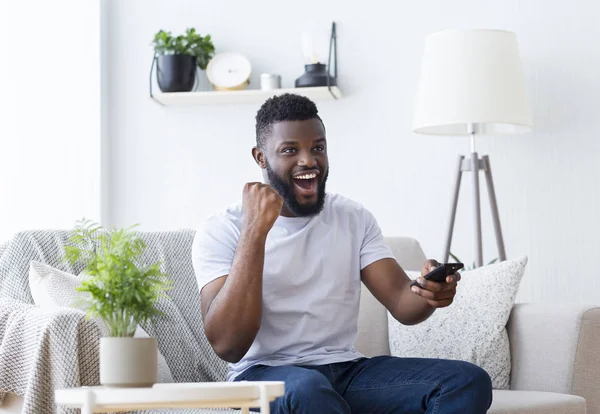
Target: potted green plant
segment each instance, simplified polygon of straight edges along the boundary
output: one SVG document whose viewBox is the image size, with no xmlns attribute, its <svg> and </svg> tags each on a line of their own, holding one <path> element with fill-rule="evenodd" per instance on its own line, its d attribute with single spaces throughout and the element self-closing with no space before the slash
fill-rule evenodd
<svg viewBox="0 0 600 414">
<path fill-rule="evenodd" d="M 158 301 L 170 287 L 172 281 L 160 270 L 160 263 L 142 265 L 138 263 L 141 255 L 147 247 L 139 234 L 133 231 L 134 226 L 126 229 L 104 230 L 98 225 L 89 221 L 79 221 L 76 226 L 65 249 L 65 259 L 72 264 L 83 263 L 84 267 L 82 281 L 77 289 L 80 293 L 81 309 L 87 310 L 88 317 L 100 319 L 108 330 L 108 336 L 102 337 L 100 343 L 100 381 L 103 385 L 121 387 L 136 387 L 151 386 L 157 381 L 157 363 L 158 351 L 156 338 L 146 337 L 134 337 L 137 326 L 162 313 L 156 306 Z"/>
<path fill-rule="evenodd" d="M 194 28 L 187 28 L 184 35 L 172 36 L 171 32 L 161 30 L 156 33 L 152 42 L 157 61 L 157 79 L 158 85 L 162 92 L 188 92 L 193 89 L 196 77 L 196 67 L 205 70 L 215 51 L 210 35 L 203 36 L 197 33 Z"/>
</svg>

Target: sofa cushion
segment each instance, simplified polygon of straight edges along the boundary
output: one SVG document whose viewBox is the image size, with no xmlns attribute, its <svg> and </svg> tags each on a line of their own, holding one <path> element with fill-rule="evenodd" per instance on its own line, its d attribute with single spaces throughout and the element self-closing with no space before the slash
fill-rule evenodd
<svg viewBox="0 0 600 414">
<path fill-rule="evenodd" d="M 358 331 L 355 346 L 363 355 L 367 356 L 390 355 L 387 331 L 387 313 L 386 309 L 372 294 L 362 283 L 361 285 L 361 297 L 359 310 Z M 418 241 L 413 238 L 405 237 L 385 237 L 385 242 L 392 251 L 398 263 L 407 271 L 419 269 L 421 268 L 426 259 L 425 255 Z"/>
<path fill-rule="evenodd" d="M 571 395 L 546 392 L 528 391 L 523 391 L 493 390 L 493 402 L 488 414 L 586 414 L 586 402 L 582 397 Z"/>
<path fill-rule="evenodd" d="M 439 309 L 428 319 L 422 323 L 411 326 L 403 326 L 388 314 L 390 350 L 393 356 L 453 359 L 471 362 L 485 369 L 491 377 L 494 389 L 508 389 L 510 381 L 510 350 L 506 326 L 513 306 L 519 285 L 527 263 L 527 257 L 518 258 L 464 272 L 453 304 L 446 308 Z"/>
</svg>

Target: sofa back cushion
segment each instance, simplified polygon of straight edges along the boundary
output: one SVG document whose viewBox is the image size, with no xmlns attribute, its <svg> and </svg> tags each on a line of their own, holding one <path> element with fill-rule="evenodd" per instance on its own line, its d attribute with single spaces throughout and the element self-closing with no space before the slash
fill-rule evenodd
<svg viewBox="0 0 600 414">
<path fill-rule="evenodd" d="M 162 262 L 161 267 L 166 274 L 170 275 L 173 281 L 173 288 L 168 292 L 168 296 L 159 302 L 158 307 L 165 314 L 142 326 L 150 335 L 157 337 L 161 350 L 167 361 L 176 382 L 205 381 L 224 381 L 227 373 L 227 363 L 219 358 L 214 352 L 205 335 L 201 316 L 200 295 L 192 263 L 191 252 L 195 231 L 191 230 L 145 232 L 143 238 L 147 244 L 147 248 L 142 259 L 144 263 Z"/>
<path fill-rule="evenodd" d="M 384 306 L 379 302 L 375 298 L 363 283 L 361 295 L 358 332 L 356 343 L 356 348 L 362 353 L 367 356 L 389 355 L 390 351 L 389 346 L 387 312 Z M 405 237 L 387 237 L 385 240 L 386 244 L 390 247 L 397 261 L 407 271 L 415 271 L 420 270 L 423 264 L 426 259 L 423 250 L 416 239 Z"/>
</svg>

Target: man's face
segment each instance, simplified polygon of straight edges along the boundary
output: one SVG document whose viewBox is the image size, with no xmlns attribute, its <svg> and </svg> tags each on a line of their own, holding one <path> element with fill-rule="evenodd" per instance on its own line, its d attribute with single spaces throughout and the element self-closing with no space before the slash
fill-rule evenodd
<svg viewBox="0 0 600 414">
<path fill-rule="evenodd" d="M 318 214 L 323 208 L 325 196 L 325 186 L 329 170 L 325 135 L 325 131 L 322 123 L 318 118 L 302 121 L 285 121 L 277 123 L 272 126 L 272 135 L 266 139 L 264 152 L 265 178 L 272 187 L 277 190 L 284 200 L 285 205 L 291 214 L 298 216 L 312 216 Z"/>
</svg>

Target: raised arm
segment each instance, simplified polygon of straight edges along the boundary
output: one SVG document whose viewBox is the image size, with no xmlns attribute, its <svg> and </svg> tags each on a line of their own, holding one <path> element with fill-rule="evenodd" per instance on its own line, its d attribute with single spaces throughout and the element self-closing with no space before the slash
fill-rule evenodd
<svg viewBox="0 0 600 414">
<path fill-rule="evenodd" d="M 207 284 L 201 289 L 201 308 L 206 336 L 217 355 L 227 362 L 238 362 L 246 353 L 252 344 L 260 327 L 262 315 L 262 282 L 266 237 L 280 213 L 283 201 L 277 192 L 269 186 L 259 183 L 249 183 L 244 187 L 243 198 L 243 225 L 229 274 L 218 278 Z"/>
</svg>

